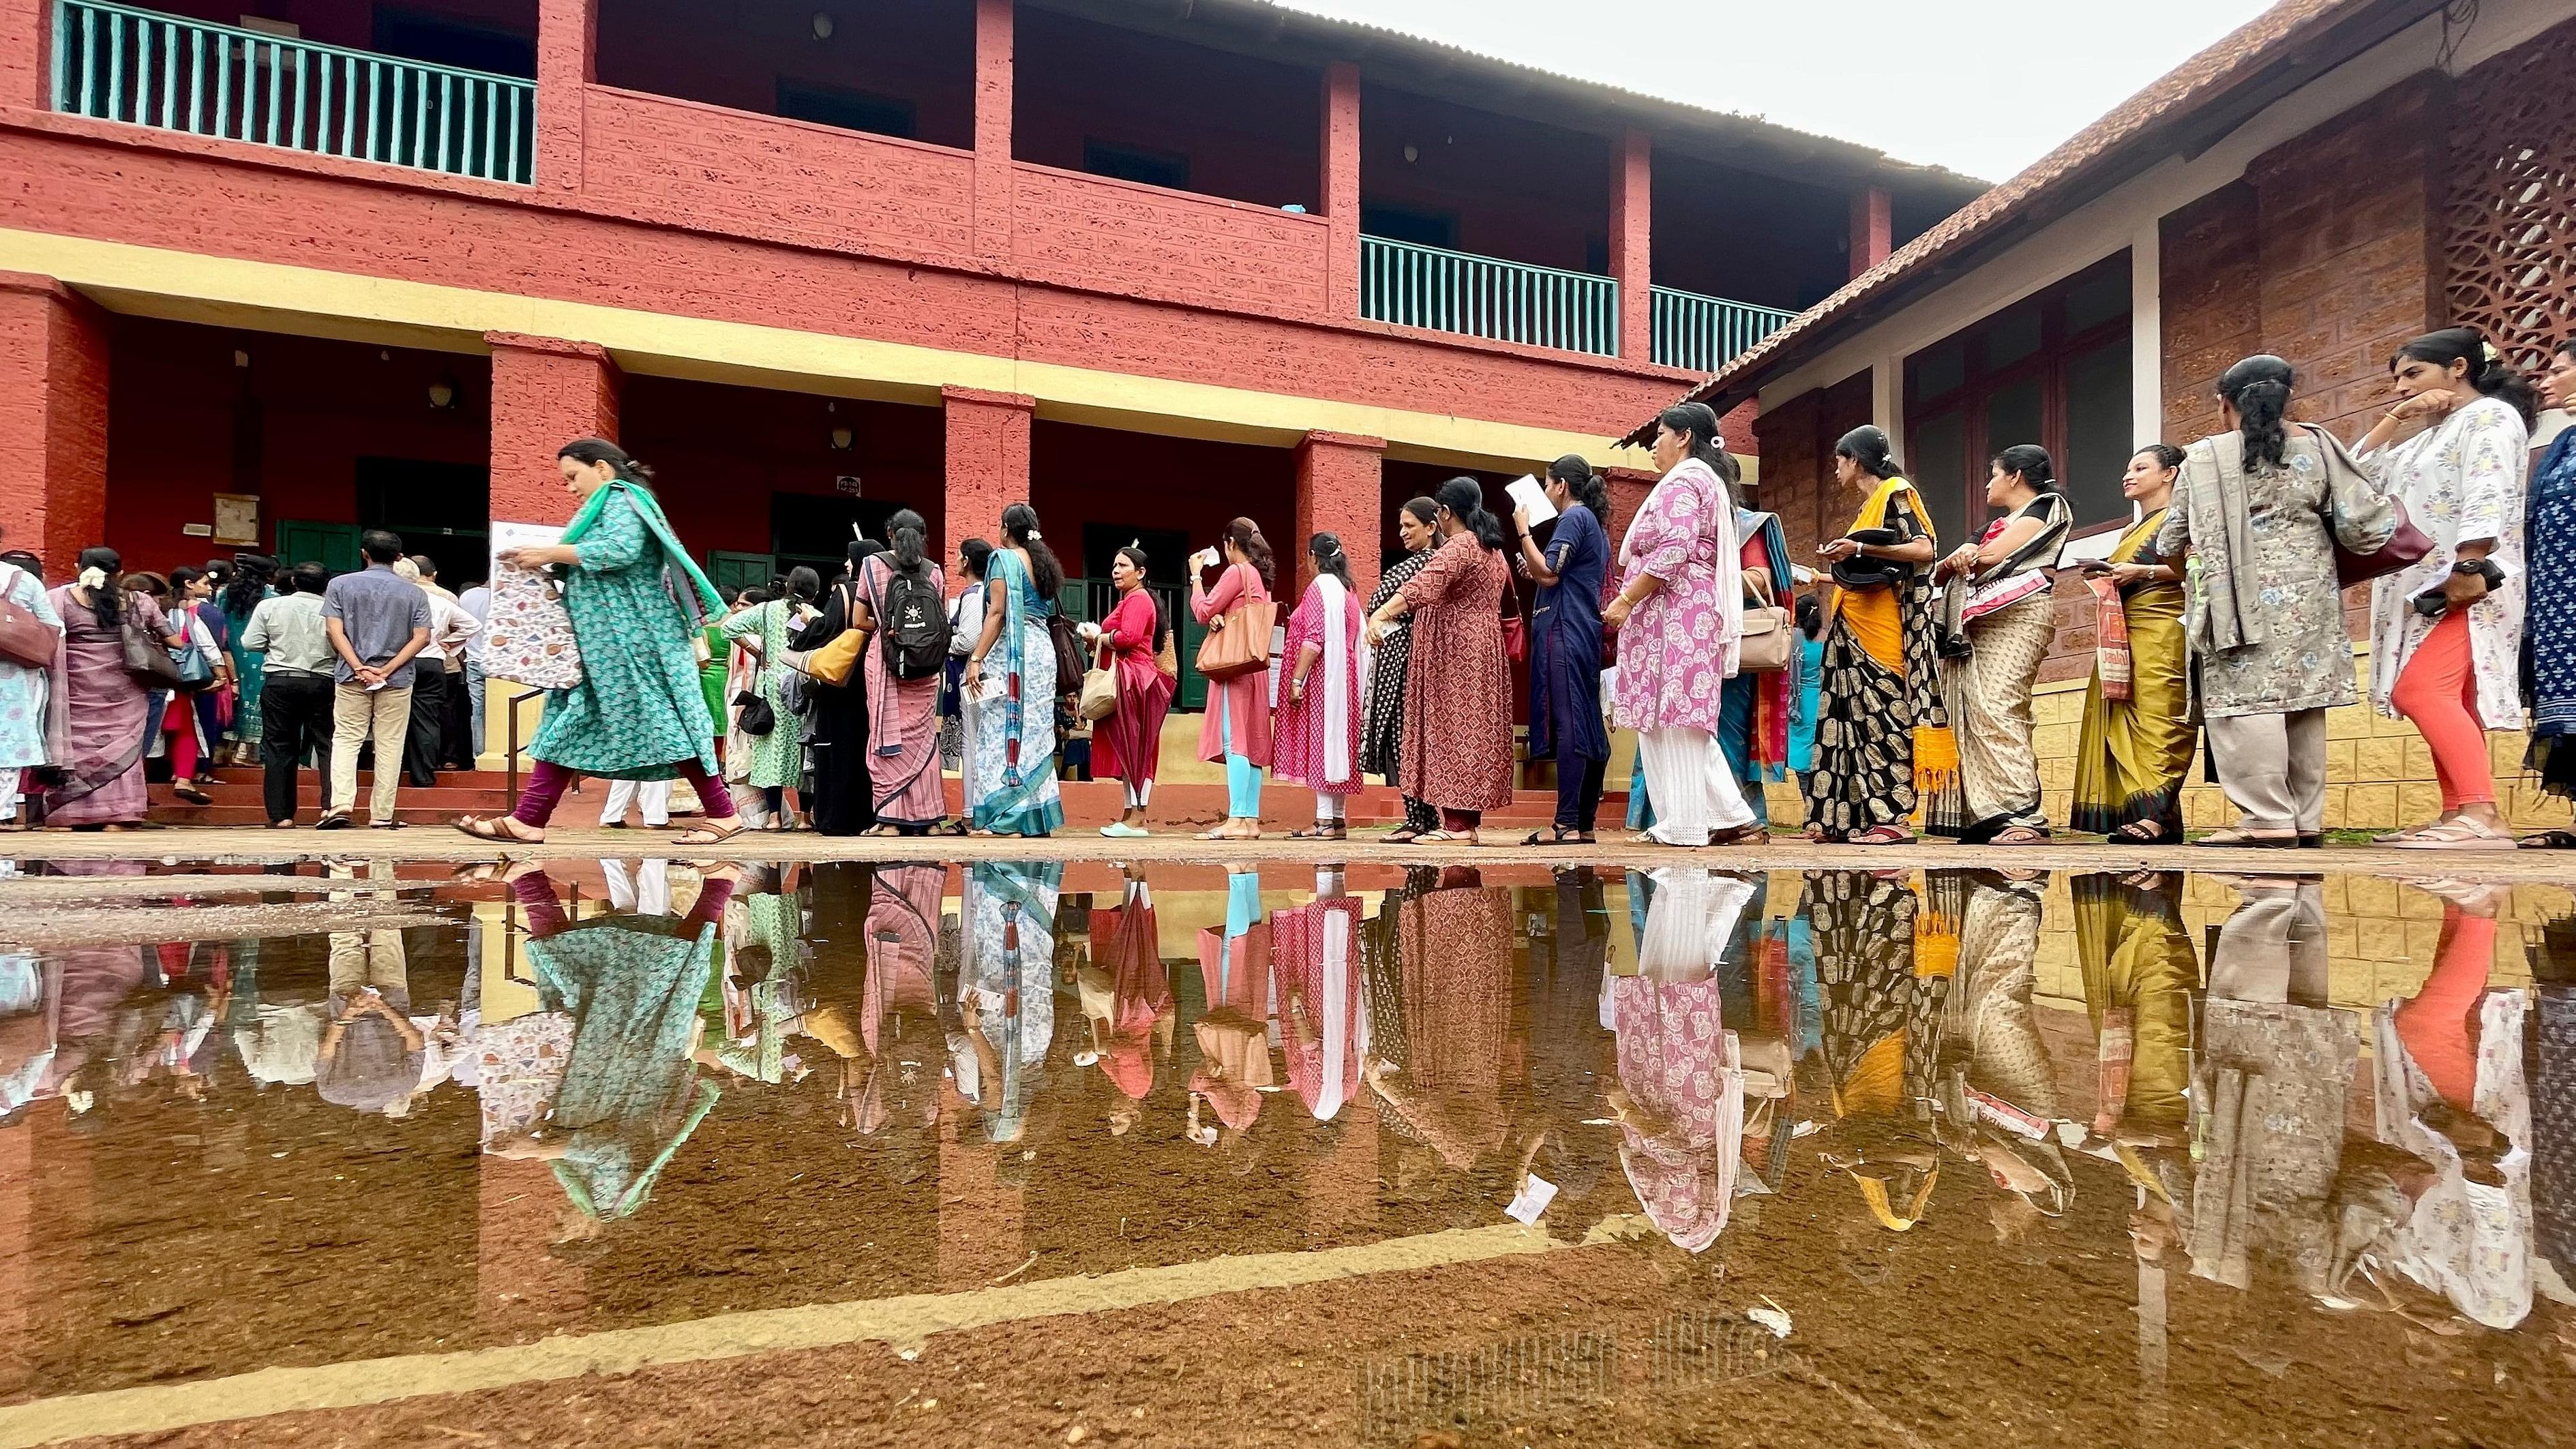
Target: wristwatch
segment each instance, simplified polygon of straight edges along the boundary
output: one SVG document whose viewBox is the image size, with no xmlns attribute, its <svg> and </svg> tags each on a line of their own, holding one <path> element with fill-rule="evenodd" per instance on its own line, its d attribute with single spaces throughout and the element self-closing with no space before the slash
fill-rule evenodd
<svg viewBox="0 0 2576 1449">
<path fill-rule="evenodd" d="M 2483 577 L 2490 589 L 2500 587 L 2506 576 L 2502 568 L 2491 560 L 2482 558 L 2474 560 L 2463 560 L 2455 562 L 2451 571 L 2459 575 L 2477 575 Z"/>
</svg>

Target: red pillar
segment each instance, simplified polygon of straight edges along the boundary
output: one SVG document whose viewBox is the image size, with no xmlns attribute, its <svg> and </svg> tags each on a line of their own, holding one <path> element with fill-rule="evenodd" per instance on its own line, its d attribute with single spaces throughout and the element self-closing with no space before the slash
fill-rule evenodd
<svg viewBox="0 0 2576 1449">
<path fill-rule="evenodd" d="M 602 347 L 595 344 L 507 333 L 491 333 L 485 338 L 492 348 L 490 516 L 497 521 L 552 524 L 568 521 L 572 510 L 555 459 L 561 445 L 582 437 L 617 438 L 621 373 Z"/>
<path fill-rule="evenodd" d="M 1632 128 L 1625 131 L 1614 149 L 1609 210 L 1610 268 L 1619 286 L 1619 356 L 1635 363 L 1651 360 L 1651 139 L 1645 132 Z"/>
<path fill-rule="evenodd" d="M 585 134 L 586 88 L 595 80 L 596 0 L 538 0 L 536 179 L 540 187 L 567 192 L 581 189 Z"/>
<path fill-rule="evenodd" d="M 46 95 L 53 0 L 0 0 L 0 108 L 19 107 L 39 108 L 50 105 L 50 96 Z"/>
<path fill-rule="evenodd" d="M 1884 187 L 1870 187 L 1852 192 L 1850 200 L 1850 275 L 1855 278 L 1885 261 L 1892 252 L 1892 195 Z"/>
<path fill-rule="evenodd" d="M 1350 562 L 1354 585 L 1364 599 L 1375 588 L 1380 565 L 1383 439 L 1320 431 L 1308 433 L 1298 446 L 1294 516 L 1295 537 L 1279 545 L 1282 552 L 1295 552 L 1298 597 L 1316 574 L 1305 544 L 1318 531 L 1337 533 Z"/>
<path fill-rule="evenodd" d="M 1658 475 L 1649 470 L 1613 466 L 1601 470 L 1607 492 L 1610 516 L 1601 521 L 1615 549 L 1658 480 Z"/>
<path fill-rule="evenodd" d="M 1030 497 L 1030 429 L 1035 401 L 1034 397 L 951 386 L 942 389 L 945 417 L 945 477 L 941 553 L 942 562 L 953 560 L 957 544 L 977 535 L 998 543 L 1000 513 L 1007 505 Z M 951 591 L 962 591 L 964 582 L 951 571 Z"/>
<path fill-rule="evenodd" d="M 0 272 L 0 458 L 8 459 L 11 485 L 0 489 L 0 532 L 9 547 L 36 551 L 54 581 L 69 578 L 79 550 L 105 541 L 110 341 L 104 312 L 51 277 Z"/>
<path fill-rule="evenodd" d="M 1324 215 L 1329 224 L 1327 296 L 1332 319 L 1357 318 L 1360 308 L 1360 76 L 1356 63 L 1338 60 L 1327 65 L 1323 80 L 1322 183 L 1320 193 Z"/>
<path fill-rule="evenodd" d="M 1013 0 L 975 0 L 974 21 L 975 98 L 974 103 L 974 195 L 976 256 L 996 266 L 1010 261 L 1012 241 L 1012 209 L 1015 177 L 1012 163 L 1015 49 Z"/>
</svg>

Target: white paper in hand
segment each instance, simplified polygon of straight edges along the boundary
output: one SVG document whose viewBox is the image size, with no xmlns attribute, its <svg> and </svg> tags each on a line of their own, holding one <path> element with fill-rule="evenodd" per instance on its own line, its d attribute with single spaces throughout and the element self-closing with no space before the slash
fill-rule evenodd
<svg viewBox="0 0 2576 1449">
<path fill-rule="evenodd" d="M 1547 497 L 1544 489 L 1532 475 L 1524 475 L 1508 485 L 1506 490 L 1515 505 L 1526 512 L 1526 524 L 1533 529 L 1558 517 L 1558 511 Z"/>
<path fill-rule="evenodd" d="M 1556 1185 L 1534 1174 L 1529 1174 L 1520 1192 L 1505 1210 L 1507 1215 L 1526 1225 L 1533 1224 L 1557 1195 L 1558 1189 Z"/>
</svg>

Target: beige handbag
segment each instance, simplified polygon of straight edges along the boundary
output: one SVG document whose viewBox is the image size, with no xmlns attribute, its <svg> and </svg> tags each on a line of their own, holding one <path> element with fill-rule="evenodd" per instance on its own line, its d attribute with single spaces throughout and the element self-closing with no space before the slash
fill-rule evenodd
<svg viewBox="0 0 2576 1449">
<path fill-rule="evenodd" d="M 1746 606 L 1743 613 L 1739 665 L 1740 674 L 1779 672 L 1788 668 L 1796 654 L 1796 635 L 1790 610 L 1778 605 Z"/>
<path fill-rule="evenodd" d="M 1107 661 L 1107 645 L 1105 639 L 1095 648 L 1092 666 L 1084 674 L 1076 711 L 1081 719 L 1095 722 L 1111 716 L 1117 708 L 1117 686 L 1115 669 Z"/>
</svg>

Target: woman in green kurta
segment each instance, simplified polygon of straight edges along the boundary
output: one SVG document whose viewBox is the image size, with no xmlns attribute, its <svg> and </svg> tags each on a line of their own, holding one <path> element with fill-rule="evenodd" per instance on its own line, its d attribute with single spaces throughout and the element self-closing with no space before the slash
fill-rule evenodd
<svg viewBox="0 0 2576 1449">
<path fill-rule="evenodd" d="M 757 734 L 745 732 L 750 748 L 748 784 L 766 794 L 765 807 L 770 829 L 786 829 L 785 790 L 799 786 L 804 766 L 801 727 L 782 691 L 789 671 L 790 638 L 812 613 L 812 602 L 820 591 L 820 579 L 814 570 L 799 566 L 787 574 L 785 595 L 734 615 L 722 625 L 726 639 L 742 643 L 757 659 L 754 692 L 770 706 L 775 722 L 770 730 Z"/>
<path fill-rule="evenodd" d="M 650 474 L 611 442 L 583 438 L 560 448 L 557 460 L 564 484 L 580 506 L 558 544 L 507 549 L 498 562 L 520 568 L 558 567 L 564 584 L 564 601 L 582 657 L 583 678 L 572 688 L 549 690 L 542 722 L 528 751 L 535 764 L 515 811 L 507 817 L 467 818 L 458 827 L 481 840 L 503 843 L 542 842 L 546 824 L 566 789 L 581 775 L 634 780 L 688 779 L 700 799 L 707 823 L 676 843 L 705 846 L 728 838 L 741 828 L 730 795 L 715 774 L 714 723 L 706 706 L 694 645 L 706 614 L 720 605 L 717 594 L 676 538 L 648 486 Z"/>
</svg>

